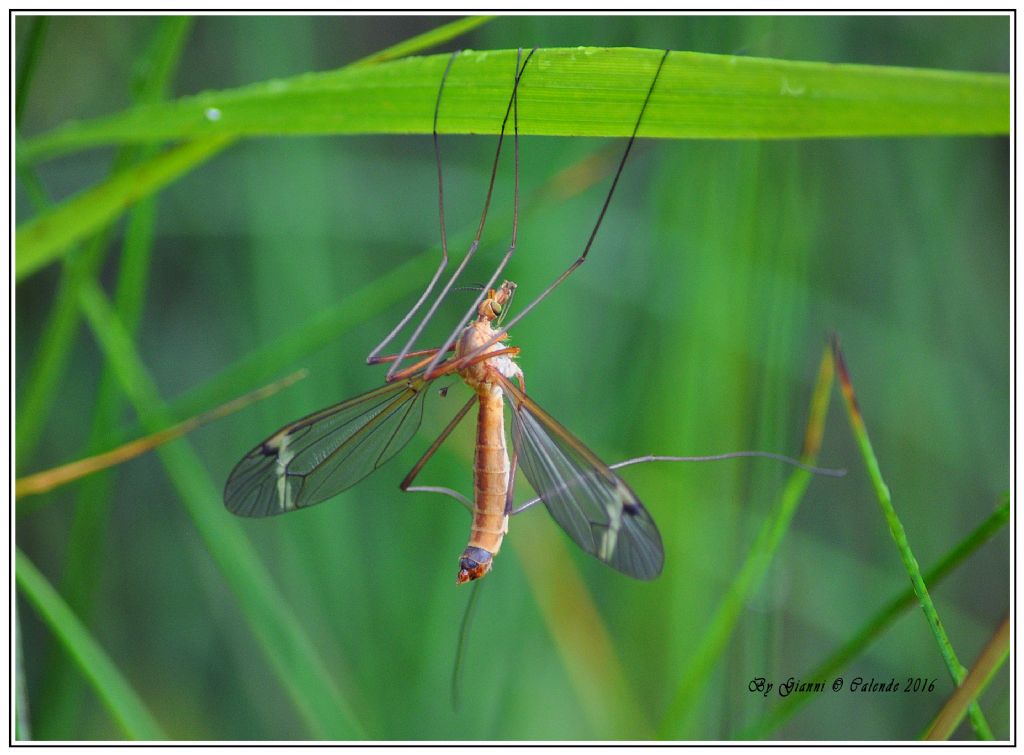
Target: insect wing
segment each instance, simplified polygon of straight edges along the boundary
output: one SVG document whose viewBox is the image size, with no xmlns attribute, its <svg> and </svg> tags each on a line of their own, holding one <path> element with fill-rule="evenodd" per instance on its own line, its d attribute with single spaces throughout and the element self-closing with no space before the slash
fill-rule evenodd
<svg viewBox="0 0 1024 755">
<path fill-rule="evenodd" d="M 664 560 L 663 544 L 655 523 L 629 486 L 567 430 L 511 383 L 501 377 L 502 385 L 512 404 L 513 440 L 522 470 L 553 518 L 582 549 L 617 570 L 637 579 L 648 580 L 660 575 Z"/>
<path fill-rule="evenodd" d="M 422 419 L 423 380 L 410 380 L 384 386 L 310 415 L 282 428 L 246 455 L 234 468 L 226 484 L 223 501 L 230 511 L 241 516 L 259 517 L 275 515 L 319 503 L 352 486 L 374 471 L 401 449 L 415 433 Z"/>
</svg>

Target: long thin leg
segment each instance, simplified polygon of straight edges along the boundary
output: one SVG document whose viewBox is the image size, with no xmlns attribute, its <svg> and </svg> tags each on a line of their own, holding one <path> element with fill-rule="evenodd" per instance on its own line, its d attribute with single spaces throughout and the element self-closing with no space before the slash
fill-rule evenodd
<svg viewBox="0 0 1024 755">
<path fill-rule="evenodd" d="M 586 259 L 604 218 L 637 135 L 641 123 L 661 71 L 670 51 L 666 50 L 660 61 L 642 106 L 637 120 L 613 179 L 611 186 L 600 211 L 597 220 L 581 254 L 565 271 L 536 298 L 495 332 L 489 340 L 472 352 L 462 357 L 463 360 L 470 359 L 481 353 L 492 344 L 501 339 L 505 334 L 510 329 L 524 317 L 578 268 Z M 430 375 L 431 370 L 429 366 L 425 374 Z"/>
<path fill-rule="evenodd" d="M 468 367 L 474 364 L 497 356 L 508 355 L 518 355 L 521 347 L 507 347 L 478 355 L 467 361 L 453 358 L 439 365 L 428 380 L 433 380 L 437 378 Z M 420 370 L 432 357 L 428 356 L 396 373 L 394 380 L 403 380 Z"/>
<path fill-rule="evenodd" d="M 450 489 L 431 486 L 411 487 L 413 481 L 428 461 L 466 415 L 478 399 L 474 394 L 466 403 L 444 429 L 410 471 L 400 484 L 400 490 L 407 492 L 439 492 L 447 494 L 455 498 L 472 510 L 472 503 L 462 495 Z"/>
<path fill-rule="evenodd" d="M 511 516 L 513 509 L 513 502 L 515 481 L 518 462 L 518 454 L 513 446 L 513 452 L 511 456 L 508 485 L 507 487 L 505 503 L 505 516 Z"/>
<path fill-rule="evenodd" d="M 478 296 L 468 309 L 456 328 L 452 332 L 446 344 L 451 343 L 477 310 L 488 290 L 493 287 L 499 276 L 503 272 L 516 248 L 517 243 L 520 179 L 520 163 L 518 121 L 518 89 L 519 83 L 529 61 L 537 49 L 533 47 L 520 68 L 517 61 L 517 72 L 511 102 L 513 112 L 514 132 L 514 183 L 512 228 L 510 244 L 505 254 Z M 438 360 L 434 360 L 424 373 L 431 376 Z M 495 178 L 492 173 L 492 185 Z"/>
<path fill-rule="evenodd" d="M 814 474 L 833 477 L 840 477 L 845 476 L 847 470 L 819 467 L 806 464 L 794 458 L 772 452 L 756 451 L 740 451 L 713 455 L 701 456 L 679 456 L 649 455 L 633 458 L 609 465 L 609 469 L 617 469 L 636 464 L 655 462 L 701 462 L 754 457 L 776 460 Z M 516 508 L 509 510 L 510 516 L 521 513 L 537 504 L 542 499 L 534 498 Z"/>
<path fill-rule="evenodd" d="M 367 364 L 377 364 L 389 360 L 378 355 L 384 349 L 406 325 L 424 303 L 436 284 L 447 265 L 449 258 L 447 244 L 446 226 L 444 216 L 442 165 L 438 133 L 437 129 L 440 104 L 445 84 L 453 63 L 460 51 L 454 51 L 448 60 L 438 91 L 434 112 L 432 133 L 438 178 L 438 193 L 442 258 L 438 267 L 428 285 L 414 306 L 391 331 L 367 356 Z"/>
<path fill-rule="evenodd" d="M 508 118 L 516 101 L 518 88 L 522 73 L 525 68 L 525 62 L 521 70 L 519 63 L 519 57 L 517 54 L 516 71 L 512 95 L 502 123 L 488 188 L 480 221 L 474 239 L 465 256 L 414 331 L 400 353 L 400 359 L 393 364 L 386 375 L 386 380 L 393 381 L 401 360 L 405 352 L 411 349 L 434 314 L 464 270 L 479 246 L 491 200 Z M 443 348 L 447 348 L 454 340 L 458 333 L 465 324 L 465 319 L 449 336 Z M 478 299 L 477 306 L 486 294 L 486 287 Z M 532 55 L 535 50 L 531 50 L 526 62 Z M 431 371 L 437 365 L 431 365 Z"/>
<path fill-rule="evenodd" d="M 410 352 L 404 356 L 407 358 L 427 356 L 432 357 L 441 350 L 437 348 L 431 348 Z M 375 358 L 375 363 L 382 363 L 394 361 L 398 359 L 399 355 L 395 354 L 391 355 L 380 356 Z"/>
<path fill-rule="evenodd" d="M 464 360 L 461 358 L 454 358 L 440 364 L 428 378 L 424 375 L 424 379 L 432 380 L 444 375 L 460 370 L 464 369 L 476 363 L 496 357 L 505 355 L 514 356 L 518 355 L 521 351 L 520 347 L 512 346 L 477 355 L 468 360 Z"/>
<path fill-rule="evenodd" d="M 431 353 L 418 361 L 402 370 L 396 374 L 395 379 L 396 380 L 404 379 L 414 374 L 424 367 L 428 363 L 434 359 L 434 354 Z M 397 359 L 397 356 L 392 356 L 391 359 Z M 432 352 L 436 350 L 426 350 Z"/>
<path fill-rule="evenodd" d="M 472 586 L 458 634 L 458 641 L 453 665 L 451 685 L 451 699 L 453 710 L 458 713 L 460 705 L 460 696 L 462 673 L 468 645 L 470 628 L 475 614 L 475 609 L 484 580 L 473 580 Z"/>
</svg>

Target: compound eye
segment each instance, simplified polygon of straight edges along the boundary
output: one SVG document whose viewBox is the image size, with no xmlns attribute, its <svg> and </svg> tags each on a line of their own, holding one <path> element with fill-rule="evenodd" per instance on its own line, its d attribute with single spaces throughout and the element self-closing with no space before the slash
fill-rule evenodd
<svg viewBox="0 0 1024 755">
<path fill-rule="evenodd" d="M 502 311 L 502 305 L 496 301 L 492 300 L 490 304 L 491 310 L 495 316 L 500 315 Z"/>
</svg>

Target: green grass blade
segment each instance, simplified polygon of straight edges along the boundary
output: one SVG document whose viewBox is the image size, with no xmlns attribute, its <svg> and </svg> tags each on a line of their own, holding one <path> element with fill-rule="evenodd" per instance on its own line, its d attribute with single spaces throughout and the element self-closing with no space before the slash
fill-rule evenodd
<svg viewBox="0 0 1024 755">
<path fill-rule="evenodd" d="M 472 16 L 445 24 L 422 34 L 415 36 L 356 61 L 350 66 L 377 64 L 415 54 L 422 50 L 437 46 L 493 20 L 494 16 Z"/>
<path fill-rule="evenodd" d="M 160 189 L 217 154 L 233 140 L 229 137 L 219 136 L 187 143 L 121 172 L 93 188 L 83 192 L 22 224 L 16 232 L 15 276 L 18 281 L 56 259 L 79 239 L 98 230 L 121 214 L 127 206 Z"/>
<path fill-rule="evenodd" d="M 363 734 L 350 706 L 328 674 L 310 639 L 287 606 L 237 521 L 225 514 L 219 490 L 186 440 L 182 439 L 160 449 L 159 455 L 207 547 L 234 593 L 267 657 L 314 737 L 343 740 L 360 738 Z M 141 362 L 128 335 L 114 313 L 102 290 L 93 281 L 83 287 L 80 303 L 93 331 L 143 424 L 152 431 L 171 419 L 152 379 Z"/>
<path fill-rule="evenodd" d="M 67 257 L 56 292 L 53 305 L 43 326 L 37 349 L 27 370 L 24 393 L 17 402 L 17 418 L 15 433 L 18 467 L 23 470 L 31 460 L 42 434 L 46 422 L 56 404 L 54 398 L 67 364 L 79 323 L 76 292 L 82 278 L 93 273 L 100 263 L 109 240 L 110 230 L 106 229 L 91 240 L 85 249 L 74 250 Z"/>
<path fill-rule="evenodd" d="M 24 115 L 24 107 L 31 84 L 50 19 L 45 16 L 40 16 L 33 19 L 25 44 L 25 49 L 18 74 L 15 92 L 15 120 L 16 126 L 20 126 Z"/>
<path fill-rule="evenodd" d="M 784 488 L 775 514 L 766 520 L 749 551 L 746 559 L 719 605 L 715 614 L 697 646 L 660 724 L 658 733 L 660 738 L 676 738 L 686 736 L 686 727 L 698 697 L 728 644 L 746 600 L 762 579 L 787 530 L 812 476 L 810 472 L 798 469 L 793 472 Z M 832 355 L 825 350 L 812 396 L 801 461 L 813 466 L 819 450 L 828 409 L 828 400 L 834 375 Z"/>
<path fill-rule="evenodd" d="M 15 601 L 14 608 L 14 703 L 14 740 L 27 740 L 32 738 L 32 731 L 29 707 L 29 699 L 24 669 L 23 632 L 20 616 Z"/>
<path fill-rule="evenodd" d="M 905 530 L 894 508 L 890 491 L 884 480 L 861 414 L 837 338 L 833 337 L 833 348 L 842 391 L 854 437 L 861 451 L 867 471 L 889 529 L 936 642 L 940 653 L 955 684 L 960 685 L 967 672 L 959 661 L 936 610 L 920 570 L 916 557 L 910 547 Z M 992 731 L 976 702 L 970 705 L 971 723 L 977 735 L 983 739 L 993 739 Z"/>
<path fill-rule="evenodd" d="M 900 594 L 892 599 L 860 628 L 853 637 L 812 671 L 800 677 L 807 679 L 822 679 L 830 677 L 857 656 L 884 632 L 904 612 L 917 602 L 913 587 L 909 587 Z M 986 520 L 924 574 L 925 584 L 938 584 L 1007 524 L 1009 519 L 1009 502 L 1007 497 Z M 785 701 L 761 719 L 739 733 L 737 738 L 754 740 L 767 739 L 783 723 L 813 698 L 802 695 L 790 695 Z"/>
<path fill-rule="evenodd" d="M 806 62 L 673 51 L 666 61 L 641 129 L 640 136 L 672 138 L 760 139 L 903 135 L 1007 134 L 1009 126 L 1009 81 L 1006 75 Z M 85 122 L 71 122 L 21 144 L 18 160 L 33 162 L 91 147 L 129 142 L 150 142 L 218 136 L 380 133 L 430 133 L 438 84 L 450 55 L 436 55 L 316 73 L 183 98 L 171 103 L 136 108 L 111 116 Z M 628 48 L 550 48 L 537 51 L 520 88 L 520 133 L 525 135 L 628 136 L 663 51 Z M 516 50 L 463 52 L 453 65 L 446 87 L 440 126 L 445 133 L 497 134 L 508 99 Z"/>
<path fill-rule="evenodd" d="M 149 47 L 141 62 L 134 88 L 134 98 L 137 104 L 152 104 L 166 99 L 193 22 L 193 18 L 182 16 L 161 18 Z"/>
<path fill-rule="evenodd" d="M 106 707 L 128 737 L 140 740 L 157 740 L 167 738 L 160 726 L 108 656 L 55 590 L 29 559 L 18 548 L 15 558 L 17 584 L 25 596 L 35 607 L 44 621 L 48 625 L 94 687 Z"/>
</svg>

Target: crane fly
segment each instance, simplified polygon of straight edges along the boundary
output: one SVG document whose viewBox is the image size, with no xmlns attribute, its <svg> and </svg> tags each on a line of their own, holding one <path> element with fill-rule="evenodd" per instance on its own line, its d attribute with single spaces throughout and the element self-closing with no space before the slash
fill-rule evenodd
<svg viewBox="0 0 1024 755">
<path fill-rule="evenodd" d="M 591 451 L 526 395 L 523 371 L 514 360 L 520 349 L 495 342 L 477 357 L 463 359 L 495 335 L 493 326 L 516 287 L 508 280 L 481 302 L 477 319 L 463 331 L 456 343 L 455 356 L 443 362 L 428 381 L 423 367 L 397 381 L 286 425 L 252 450 L 232 471 L 225 490 L 225 504 L 235 514 L 254 517 L 270 516 L 312 506 L 351 487 L 385 463 L 413 437 L 422 419 L 422 405 L 430 380 L 456 371 L 475 394 L 401 485 L 407 490 L 422 466 L 474 403 L 479 403 L 474 468 L 474 510 L 470 541 L 459 560 L 458 584 L 486 575 L 508 529 L 514 477 L 505 442 L 504 403 L 507 398 L 512 409 L 514 456 L 521 461 L 522 471 L 558 523 L 585 552 L 626 574 L 644 580 L 659 575 L 664 559 L 661 539 L 654 522 L 633 491 Z M 432 360 L 434 349 L 418 354 Z"/>
<path fill-rule="evenodd" d="M 535 299 L 506 324 L 502 324 L 516 287 L 510 280 L 492 288 L 515 250 L 519 195 L 518 87 L 534 50 L 521 62 L 517 54 L 515 79 L 498 140 L 497 152 L 478 230 L 467 253 L 398 355 L 381 356 L 380 352 L 405 327 L 431 295 L 448 262 L 437 122 L 444 85 L 457 53 L 451 56 L 441 81 L 435 106 L 433 134 L 438 175 L 442 262 L 418 302 L 368 357 L 370 364 L 391 362 L 385 385 L 287 424 L 254 448 L 234 467 L 225 486 L 224 501 L 230 511 L 241 516 L 264 517 L 307 508 L 347 490 L 384 464 L 410 441 L 421 423 L 424 399 L 432 382 L 445 375 L 458 375 L 474 393 L 401 483 L 401 489 L 455 492 L 437 488 L 411 488 L 413 481 L 426 462 L 476 403 L 478 405 L 471 534 L 459 561 L 458 585 L 488 574 L 509 526 L 516 469 L 520 469 L 557 523 L 587 553 L 628 576 L 649 581 L 660 574 L 665 558 L 661 538 L 655 523 L 630 487 L 587 447 L 526 395 L 524 373 L 516 361 L 520 348 L 506 345 L 509 328 L 562 283 L 586 258 L 611 199 L 668 52 L 660 60 L 594 228 L 579 258 Z M 492 192 L 505 129 L 511 112 L 515 131 L 515 177 L 511 245 L 467 314 L 441 347 L 414 351 L 413 345 L 478 248 Z M 509 458 L 504 421 L 505 402 L 511 409 L 513 452 Z M 418 360 L 402 368 L 406 359 Z"/>
</svg>

